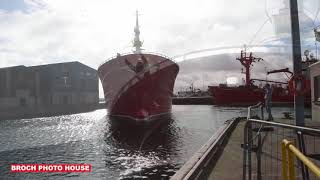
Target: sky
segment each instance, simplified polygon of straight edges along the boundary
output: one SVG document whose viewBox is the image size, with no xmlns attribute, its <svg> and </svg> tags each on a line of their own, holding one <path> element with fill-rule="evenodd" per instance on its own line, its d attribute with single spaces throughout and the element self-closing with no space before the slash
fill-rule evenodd
<svg viewBox="0 0 320 180">
<path fill-rule="evenodd" d="M 275 36 L 273 14 L 279 13 L 279 9 L 284 8 L 284 2 L 277 0 L 244 0 L 240 1 L 230 0 L 138 0 L 134 1 L 130 0 L 0 0 L 0 67 L 19 65 L 35 65 L 71 61 L 78 61 L 92 67 L 96 68 L 107 59 L 113 56 L 118 52 L 130 52 L 132 48 L 133 30 L 135 23 L 135 11 L 139 10 L 139 18 L 141 29 L 141 38 L 144 42 L 143 47 L 147 52 L 156 52 L 171 57 L 192 51 L 217 47 L 233 46 L 240 47 L 246 44 L 263 44 L 272 42 L 279 43 L 279 41 L 271 41 Z M 315 25 L 319 25 L 320 14 L 316 19 L 320 4 L 320 0 L 304 0 L 299 2 L 300 6 L 313 22 L 301 27 L 310 31 Z M 221 63 L 222 69 L 229 65 Z M 194 72 L 198 71 L 195 66 Z"/>
</svg>

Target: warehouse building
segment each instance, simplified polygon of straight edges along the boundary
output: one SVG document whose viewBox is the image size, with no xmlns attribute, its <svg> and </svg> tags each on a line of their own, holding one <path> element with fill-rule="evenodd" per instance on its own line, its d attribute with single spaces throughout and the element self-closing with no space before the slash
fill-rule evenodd
<svg viewBox="0 0 320 180">
<path fill-rule="evenodd" d="M 318 63 L 312 64 L 310 67 L 311 83 L 311 87 L 312 105 L 312 119 L 316 121 L 320 121 L 320 62 L 316 62 Z"/>
<path fill-rule="evenodd" d="M 49 114 L 62 112 L 83 110 L 94 107 L 98 104 L 99 97 L 98 88 L 98 78 L 96 70 L 76 61 L 75 62 L 71 62 L 34 66 L 27 67 L 25 66 L 18 66 L 3 68 L 0 69 L 0 112 L 7 112 L 7 116 L 13 112 L 17 112 L 17 114 Z"/>
</svg>

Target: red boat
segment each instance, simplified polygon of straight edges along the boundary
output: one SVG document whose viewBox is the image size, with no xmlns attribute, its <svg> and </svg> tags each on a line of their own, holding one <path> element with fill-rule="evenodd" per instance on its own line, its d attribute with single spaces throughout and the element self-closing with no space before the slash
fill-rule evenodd
<svg viewBox="0 0 320 180">
<path fill-rule="evenodd" d="M 133 44 L 136 50 L 132 53 L 121 55 L 119 54 L 115 57 L 107 61 L 98 68 L 98 73 L 102 83 L 108 111 L 110 116 L 127 118 L 139 121 L 145 121 L 156 118 L 169 115 L 171 111 L 173 88 L 179 69 L 178 65 L 168 57 L 149 53 L 142 53 L 141 50 L 142 43 L 139 38 L 138 14 L 136 18 L 135 36 Z"/>
<path fill-rule="evenodd" d="M 286 104 L 293 104 L 294 100 L 294 97 L 292 93 L 290 93 L 288 86 L 288 82 L 271 81 L 259 79 L 250 79 L 251 72 L 250 74 L 250 69 L 253 65 L 253 63 L 263 60 L 263 59 L 255 57 L 250 53 L 248 57 L 246 51 L 241 51 L 241 57 L 236 59 L 240 61 L 240 62 L 245 68 L 246 79 L 245 80 L 245 85 L 236 87 L 228 87 L 224 84 L 220 84 L 219 86 L 209 86 L 209 89 L 213 97 L 214 104 L 218 105 L 239 106 L 244 106 L 257 104 L 259 102 L 263 102 L 264 92 L 262 87 L 259 87 L 253 84 L 257 82 L 263 83 L 267 83 L 271 84 L 273 88 L 272 99 L 273 103 Z M 287 68 L 284 69 L 276 70 L 268 72 L 268 74 L 274 73 L 278 73 L 282 72 L 292 74 Z M 310 103 L 311 97 L 310 91 L 305 96 L 305 100 L 306 104 Z M 311 61 L 307 61 L 308 63 Z"/>
</svg>

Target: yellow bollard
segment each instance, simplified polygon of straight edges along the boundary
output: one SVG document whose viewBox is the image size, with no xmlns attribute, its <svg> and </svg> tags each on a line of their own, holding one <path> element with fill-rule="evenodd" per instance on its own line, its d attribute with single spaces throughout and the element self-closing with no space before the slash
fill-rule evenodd
<svg viewBox="0 0 320 180">
<path fill-rule="evenodd" d="M 290 180 L 294 180 L 295 179 L 295 175 L 294 160 L 294 156 L 293 152 L 292 152 L 288 149 L 288 156 L 289 172 L 289 178 Z M 289 146 L 292 146 L 290 142 L 288 145 L 288 147 L 289 149 Z"/>
<path fill-rule="evenodd" d="M 289 141 L 285 139 L 282 142 L 282 166 L 283 176 L 283 180 L 294 180 L 295 175 L 294 162 L 294 154 L 289 150 L 289 146 L 292 146 L 292 143 Z M 289 177 L 288 174 L 288 170 L 289 172 Z M 287 160 L 288 157 L 288 162 Z"/>
<path fill-rule="evenodd" d="M 297 157 L 303 164 L 307 166 L 309 170 L 315 174 L 316 176 L 320 178 L 320 168 L 315 164 L 311 161 L 293 145 L 292 144 L 291 142 L 285 139 L 282 142 L 282 174 L 283 180 L 293 180 L 295 179 L 295 175 L 294 158 Z M 288 175 L 288 170 L 289 172 L 289 178 Z M 288 158 L 288 163 L 287 161 Z"/>
<path fill-rule="evenodd" d="M 282 143 L 282 179 L 284 180 L 288 180 L 287 169 L 287 160 L 286 145 L 284 141 Z"/>
<path fill-rule="evenodd" d="M 292 152 L 303 164 L 307 166 L 309 170 L 313 173 L 319 178 L 320 178 L 320 167 L 319 167 L 311 161 L 302 153 L 295 147 L 295 146 L 291 145 L 287 148 L 289 148 L 288 151 Z"/>
</svg>

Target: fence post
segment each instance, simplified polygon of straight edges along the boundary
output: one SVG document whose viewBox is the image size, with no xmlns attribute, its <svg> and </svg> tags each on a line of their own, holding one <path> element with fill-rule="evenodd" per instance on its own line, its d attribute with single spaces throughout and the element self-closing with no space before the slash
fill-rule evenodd
<svg viewBox="0 0 320 180">
<path fill-rule="evenodd" d="M 248 150 L 248 172 L 249 180 L 253 179 L 252 178 L 252 174 L 251 161 L 251 157 L 252 143 L 253 139 L 252 138 L 252 124 L 249 120 L 248 125 L 248 148 L 247 146 Z"/>
<path fill-rule="evenodd" d="M 298 142 L 300 151 L 304 154 L 306 154 L 305 145 L 303 135 L 301 131 L 297 131 Z M 302 162 L 300 159 L 299 161 L 298 161 L 301 167 L 302 174 L 303 178 L 303 180 L 309 180 L 309 174 L 307 166 L 303 163 Z"/>
<path fill-rule="evenodd" d="M 261 120 L 264 120 L 264 107 L 265 106 L 261 105 Z"/>
<path fill-rule="evenodd" d="M 262 149 L 261 138 L 261 134 L 259 131 L 258 138 L 258 144 L 257 149 L 258 147 L 257 152 L 257 179 L 260 180 L 262 179 L 261 170 L 261 153 Z"/>
<path fill-rule="evenodd" d="M 246 180 L 247 164 L 247 153 L 248 141 L 247 137 L 248 125 L 249 121 L 248 120 L 245 124 L 244 131 L 244 135 L 243 150 L 243 178 L 241 179 Z"/>
</svg>

